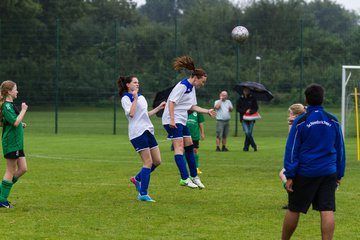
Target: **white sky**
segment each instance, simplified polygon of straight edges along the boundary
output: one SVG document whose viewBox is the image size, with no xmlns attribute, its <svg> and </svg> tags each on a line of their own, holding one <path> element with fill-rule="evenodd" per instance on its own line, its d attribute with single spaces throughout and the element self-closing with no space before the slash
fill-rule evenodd
<svg viewBox="0 0 360 240">
<path fill-rule="evenodd" d="M 341 5 L 347 9 L 352 10 L 354 10 L 360 13 L 360 0 L 335 0 L 335 2 Z M 242 4 L 248 2 L 248 0 L 230 0 L 234 2 L 234 3 L 238 3 Z M 145 0 L 131 0 L 138 3 L 138 6 L 144 4 L 145 2 Z M 308 2 L 312 0 L 307 0 Z"/>
</svg>

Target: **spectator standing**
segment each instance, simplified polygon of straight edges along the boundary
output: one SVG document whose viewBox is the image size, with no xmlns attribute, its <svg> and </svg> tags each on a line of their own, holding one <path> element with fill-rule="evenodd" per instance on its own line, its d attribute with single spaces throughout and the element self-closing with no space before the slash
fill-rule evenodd
<svg viewBox="0 0 360 240">
<path fill-rule="evenodd" d="M 216 127 L 216 151 L 228 151 L 228 148 L 226 147 L 228 132 L 229 134 L 229 130 L 231 115 L 231 113 L 233 109 L 233 106 L 230 100 L 228 100 L 228 94 L 226 91 L 222 91 L 219 96 L 219 100 L 215 100 L 214 107 L 217 113 L 216 120 L 217 120 Z M 220 143 L 222 143 L 222 147 L 220 150 Z"/>
<path fill-rule="evenodd" d="M 243 151 L 248 151 L 249 149 L 250 144 L 254 150 L 255 151 L 257 151 L 257 146 L 252 135 L 253 129 L 255 122 L 255 120 L 244 120 L 243 118 L 244 114 L 248 113 L 249 114 L 253 114 L 257 112 L 258 110 L 258 106 L 256 98 L 253 97 L 249 88 L 244 87 L 243 89 L 243 93 L 239 98 L 237 102 L 237 110 L 240 114 L 240 120 L 242 124 L 243 130 L 245 134 L 245 139 L 244 144 Z"/>
</svg>

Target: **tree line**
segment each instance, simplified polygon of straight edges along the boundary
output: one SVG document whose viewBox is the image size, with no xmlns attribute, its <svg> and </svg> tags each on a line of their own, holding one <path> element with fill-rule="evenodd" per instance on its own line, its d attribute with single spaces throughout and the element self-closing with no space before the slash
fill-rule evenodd
<svg viewBox="0 0 360 240">
<path fill-rule="evenodd" d="M 208 73 L 208 82 L 206 87 L 198 92 L 200 101 L 211 103 L 222 89 L 231 90 L 238 81 L 261 81 L 275 96 L 273 103 L 287 104 L 299 100 L 302 90 L 308 83 L 315 82 L 322 84 L 327 90 L 327 103 L 336 104 L 340 103 L 341 65 L 359 65 L 360 50 L 357 44 L 360 40 L 359 15 L 355 12 L 347 10 L 330 0 L 317 0 L 310 2 L 299 0 L 269 0 L 251 1 L 246 5 L 235 5 L 228 0 L 147 0 L 145 5 L 138 7 L 131 0 L 59 0 L 55 1 L 37 0 L 24 0 L 20 1 L 4 0 L 0 2 L 0 73 L 1 81 L 11 79 L 17 82 L 28 102 L 35 104 L 48 104 L 53 102 L 56 96 L 64 103 L 79 102 L 100 104 L 110 102 L 116 94 L 116 80 L 119 75 L 135 74 L 140 78 L 141 90 L 151 98 L 158 91 L 172 85 L 189 73 L 173 71 L 171 64 L 174 58 L 181 55 L 190 55 L 198 66 L 203 67 Z M 238 25 L 246 26 L 250 33 L 249 39 L 243 44 L 238 44 L 231 39 L 231 30 Z"/>
</svg>

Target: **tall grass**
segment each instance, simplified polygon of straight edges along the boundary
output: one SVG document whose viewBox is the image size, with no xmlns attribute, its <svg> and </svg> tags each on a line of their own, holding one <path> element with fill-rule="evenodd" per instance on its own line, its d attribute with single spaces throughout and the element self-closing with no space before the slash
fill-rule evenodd
<svg viewBox="0 0 360 240">
<path fill-rule="evenodd" d="M 258 146 L 258 152 L 242 152 L 244 136 L 239 127 L 238 137 L 234 137 L 234 121 L 231 127 L 232 133 L 228 140 L 229 152 L 215 152 L 215 120 L 206 117 L 206 139 L 200 143 L 200 166 L 203 172 L 201 176 L 203 182 L 207 187 L 203 190 L 194 190 L 179 186 L 179 174 L 173 159 L 173 155 L 159 119 L 153 119 L 156 130 L 156 135 L 162 154 L 162 164 L 152 175 L 149 191 L 157 203 L 144 203 L 136 200 L 137 193 L 128 179 L 140 170 L 142 163 L 127 139 L 127 124 L 122 112 L 117 116 L 118 135 L 111 135 L 111 128 L 111 110 L 71 111 L 61 113 L 59 123 L 62 127 L 57 135 L 53 134 L 53 113 L 45 112 L 29 112 L 26 117 L 27 124 L 25 149 L 29 167 L 29 172 L 14 185 L 9 200 L 15 205 L 14 209 L 0 209 L 2 223 L 0 239 L 207 239 L 279 239 L 284 213 L 281 207 L 286 201 L 287 196 L 277 175 L 282 166 L 282 161 L 287 132 L 286 117 L 286 109 L 263 107 L 262 112 L 263 119 L 257 121 L 254 131 L 254 136 Z M 349 137 L 346 141 L 347 155 L 347 164 L 346 175 L 337 193 L 336 229 L 334 239 L 359 239 L 358 225 L 360 218 L 358 203 L 360 192 L 359 177 L 360 163 L 355 159 L 356 153 L 355 140 Z M 320 239 L 319 213 L 311 210 L 307 215 L 302 215 L 293 239 Z M 1 160 L 0 169 L 4 172 L 5 162 Z"/>
</svg>

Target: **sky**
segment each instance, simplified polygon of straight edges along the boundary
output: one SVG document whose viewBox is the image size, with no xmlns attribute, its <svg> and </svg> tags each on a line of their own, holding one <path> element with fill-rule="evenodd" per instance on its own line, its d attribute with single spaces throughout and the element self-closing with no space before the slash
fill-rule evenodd
<svg viewBox="0 0 360 240">
<path fill-rule="evenodd" d="M 360 0 L 335 0 L 336 3 L 341 5 L 347 9 L 349 10 L 353 10 L 359 13 L 360 13 Z M 240 4 L 245 2 L 246 4 L 247 0 L 230 0 L 235 3 L 240 3 Z M 145 3 L 145 0 L 133 0 L 133 1 L 138 3 L 138 5 L 141 5 Z M 310 1 L 312 0 L 308 0 L 306 1 Z"/>
</svg>

